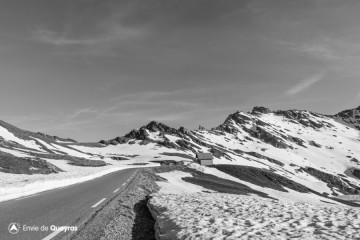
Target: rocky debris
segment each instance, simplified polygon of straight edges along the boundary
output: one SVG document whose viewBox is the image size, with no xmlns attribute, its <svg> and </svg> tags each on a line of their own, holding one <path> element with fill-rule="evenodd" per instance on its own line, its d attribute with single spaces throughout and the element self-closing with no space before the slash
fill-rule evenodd
<svg viewBox="0 0 360 240">
<path fill-rule="evenodd" d="M 321 145 L 312 140 L 308 142 L 310 143 L 309 144 L 312 146 L 316 146 L 315 147 L 319 148 L 323 147 Z"/>
<path fill-rule="evenodd" d="M 117 161 L 125 160 L 129 160 L 129 159 L 124 157 L 118 156 L 116 157 L 114 156 L 110 158 L 113 160 L 119 160 Z"/>
<path fill-rule="evenodd" d="M 294 142 L 298 145 L 302 147 L 307 148 L 304 144 L 306 142 L 300 138 L 291 136 L 289 136 L 289 139 Z"/>
<path fill-rule="evenodd" d="M 292 149 L 293 148 L 290 144 L 286 143 L 284 139 L 275 135 L 275 134 L 269 132 L 263 128 L 257 126 L 256 128 L 256 132 L 253 131 L 245 128 L 242 128 L 253 136 L 277 148 L 284 148 L 282 149 L 290 148 Z"/>
<path fill-rule="evenodd" d="M 269 157 L 263 155 L 256 152 L 244 152 L 247 154 L 253 156 L 257 158 L 266 160 L 272 163 L 274 163 L 280 166 L 284 166 L 285 164 L 279 161 Z"/>
<path fill-rule="evenodd" d="M 214 157 L 219 158 L 224 157 L 225 155 L 225 153 L 214 147 L 212 147 L 210 151 L 213 155 Z"/>
<path fill-rule="evenodd" d="M 359 194 L 360 192 L 360 187 L 347 183 L 346 183 L 339 177 L 319 170 L 311 167 L 307 167 L 303 168 L 301 166 L 300 170 L 301 170 L 328 184 L 329 188 L 335 188 L 339 189 L 339 191 L 345 194 Z"/>
<path fill-rule="evenodd" d="M 316 129 L 324 127 L 324 124 L 321 122 L 315 121 L 314 117 L 318 117 L 321 118 L 325 116 L 323 115 L 322 115 L 308 111 L 298 110 L 289 110 L 285 111 L 281 110 L 279 110 L 274 113 L 277 115 L 283 116 L 295 123 L 299 123 L 306 127 L 311 127 L 315 129 Z"/>
</svg>

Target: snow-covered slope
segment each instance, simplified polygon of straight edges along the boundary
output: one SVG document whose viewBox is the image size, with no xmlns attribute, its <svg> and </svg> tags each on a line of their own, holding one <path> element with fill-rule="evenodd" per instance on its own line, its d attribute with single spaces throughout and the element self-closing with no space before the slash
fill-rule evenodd
<svg viewBox="0 0 360 240">
<path fill-rule="evenodd" d="M 175 129 L 158 122 L 152 122 L 123 136 L 107 141 L 99 141 L 105 146 L 97 149 L 78 146 L 73 147 L 79 150 L 96 154 L 115 154 L 123 151 L 127 153 L 132 151 L 128 149 L 138 149 L 139 154 L 146 151 L 154 157 L 157 153 L 160 159 L 168 159 L 169 155 L 183 156 L 185 161 L 195 157 L 195 152 L 212 152 L 215 157 L 214 164 L 233 164 L 268 169 L 321 193 L 328 194 L 355 194 L 360 193 L 359 180 L 356 176 L 358 172 L 360 156 L 360 133 L 357 124 L 359 109 L 349 110 L 353 114 L 346 114 L 342 113 L 332 116 L 302 110 L 272 111 L 263 107 L 256 107 L 250 112 L 237 112 L 228 116 L 224 123 L 211 129 L 188 130 L 184 128 Z"/>
<path fill-rule="evenodd" d="M 228 116 L 223 123 L 216 127 L 210 129 L 200 128 L 196 130 L 188 130 L 183 127 L 175 129 L 158 122 L 152 122 L 138 129 L 134 129 L 124 136 L 97 143 L 79 143 L 73 140 L 55 137 L 44 134 L 25 131 L 4 122 L 0 121 L 0 151 L 1 161 L 11 165 L 15 162 L 14 166 L 0 165 L 0 172 L 15 173 L 36 173 L 47 174 L 62 171 L 60 164 L 53 160 L 63 160 L 70 165 L 98 167 L 108 165 L 137 165 L 156 166 L 160 160 L 182 160 L 190 162 L 194 160 L 196 152 L 211 152 L 215 156 L 214 164 L 229 164 L 253 167 L 260 169 L 266 169 L 303 185 L 319 193 L 328 195 L 347 194 L 360 194 L 360 147 L 360 107 L 344 111 L 332 116 L 302 110 L 272 111 L 263 107 L 256 107 L 250 112 L 237 112 Z M 22 171 L 16 171 L 20 166 L 28 166 Z"/>
</svg>

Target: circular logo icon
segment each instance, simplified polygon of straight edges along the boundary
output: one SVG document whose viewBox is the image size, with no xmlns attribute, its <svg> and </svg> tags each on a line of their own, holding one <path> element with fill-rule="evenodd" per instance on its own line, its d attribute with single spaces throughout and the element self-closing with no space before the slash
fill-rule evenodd
<svg viewBox="0 0 360 240">
<path fill-rule="evenodd" d="M 20 228 L 20 224 L 18 223 L 10 223 L 8 227 L 9 232 L 12 234 L 17 234 L 19 232 Z"/>
</svg>

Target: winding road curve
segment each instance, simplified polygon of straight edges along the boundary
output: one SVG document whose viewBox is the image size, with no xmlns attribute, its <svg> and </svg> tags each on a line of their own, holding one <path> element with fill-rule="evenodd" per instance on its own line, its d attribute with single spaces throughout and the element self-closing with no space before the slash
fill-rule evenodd
<svg viewBox="0 0 360 240">
<path fill-rule="evenodd" d="M 92 180 L 62 188 L 44 192 L 37 194 L 4 202 L 0 202 L 0 240 L 44 240 L 57 239 L 65 234 L 59 227 L 64 226 L 73 227 L 67 231 L 74 230 L 88 220 L 95 211 L 126 187 L 127 184 L 134 175 L 137 169 L 124 169 Z M 9 225 L 12 229 L 15 234 L 9 233 Z M 16 223 L 15 228 L 11 223 Z M 16 234 L 16 230 L 19 230 Z"/>
</svg>

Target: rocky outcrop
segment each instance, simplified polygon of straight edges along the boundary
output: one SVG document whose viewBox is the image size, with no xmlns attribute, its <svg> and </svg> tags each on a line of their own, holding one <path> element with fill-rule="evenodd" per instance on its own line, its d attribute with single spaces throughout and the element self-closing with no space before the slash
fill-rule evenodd
<svg viewBox="0 0 360 240">
<path fill-rule="evenodd" d="M 279 161 L 269 157 L 263 155 L 256 152 L 244 152 L 247 154 L 253 156 L 257 158 L 266 160 L 272 163 L 274 163 L 280 166 L 284 166 L 285 164 Z"/>
<path fill-rule="evenodd" d="M 264 107 L 260 106 L 260 107 L 257 106 L 253 108 L 251 112 L 251 114 L 256 114 L 260 113 L 267 114 L 273 112 L 268 108 Z"/>
<path fill-rule="evenodd" d="M 294 142 L 298 145 L 302 147 L 307 148 L 304 144 L 306 142 L 300 138 L 291 136 L 288 138 L 293 142 Z"/>
<path fill-rule="evenodd" d="M 314 146 L 318 148 L 321 148 L 322 146 L 316 142 L 312 140 L 308 142 L 310 143 L 309 144 L 312 146 Z"/>
<path fill-rule="evenodd" d="M 333 175 L 319 170 L 311 167 L 304 167 L 306 168 L 301 168 L 299 169 L 303 171 L 326 183 L 327 183 L 330 188 L 336 188 L 341 192 L 345 194 L 359 194 L 360 192 L 360 187 L 354 185 L 350 185 L 344 181 L 338 176 Z"/>
<path fill-rule="evenodd" d="M 284 140 L 285 136 L 281 137 L 278 136 L 272 133 L 261 127 L 256 126 L 256 131 L 255 131 L 245 128 L 242 129 L 248 132 L 248 133 L 254 137 L 255 137 L 277 148 L 284 148 L 282 149 L 290 148 L 294 148 Z"/>
<path fill-rule="evenodd" d="M 333 118 L 339 121 L 339 120 L 344 122 L 348 124 L 347 125 L 353 128 L 360 130 L 360 106 L 354 109 L 350 109 L 342 111 L 337 114 L 333 116 Z"/>
<path fill-rule="evenodd" d="M 130 160 L 128 158 L 122 157 L 117 156 L 116 158 L 115 156 L 110 158 L 113 160 L 118 160 L 116 161 L 126 160 Z"/>
<path fill-rule="evenodd" d="M 296 123 L 300 123 L 302 125 L 306 127 L 311 127 L 315 129 L 321 128 L 325 126 L 324 123 L 316 120 L 317 117 L 323 117 L 323 115 L 322 115 L 308 111 L 298 110 L 289 110 L 285 111 L 279 110 L 274 113 L 277 115 L 283 116 L 285 117 L 291 121 Z"/>
<path fill-rule="evenodd" d="M 157 122 L 155 121 L 151 121 L 151 122 L 144 126 L 143 126 L 139 129 L 134 129 L 128 133 L 121 137 L 117 137 L 113 139 L 109 140 L 101 140 L 99 143 L 106 145 L 112 144 L 113 145 L 128 143 L 131 140 L 142 140 L 142 145 L 144 145 L 150 142 L 154 142 L 153 140 L 149 138 L 149 132 L 157 132 L 161 135 L 164 136 L 165 134 L 176 135 L 182 137 L 190 132 L 182 126 L 179 130 L 172 128 L 162 123 Z M 163 142 L 159 142 L 165 146 L 169 146 L 174 149 L 174 145 Z"/>
</svg>

